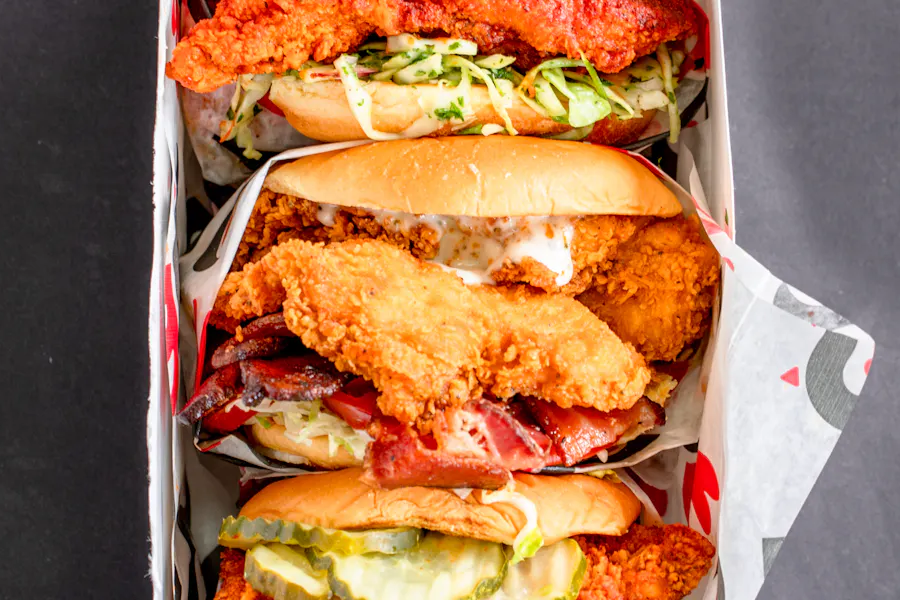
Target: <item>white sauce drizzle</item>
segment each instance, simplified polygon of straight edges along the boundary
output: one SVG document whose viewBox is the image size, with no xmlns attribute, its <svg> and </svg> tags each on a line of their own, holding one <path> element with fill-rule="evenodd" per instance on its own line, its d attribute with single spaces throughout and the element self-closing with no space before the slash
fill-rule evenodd
<svg viewBox="0 0 900 600">
<path fill-rule="evenodd" d="M 574 271 L 571 253 L 574 226 L 571 218 L 560 216 L 486 218 L 427 214 L 419 215 L 396 211 L 368 209 L 387 231 L 408 233 L 417 227 L 424 226 L 435 232 L 440 240 L 437 255 L 430 261 L 457 275 L 467 284 L 494 284 L 492 273 L 503 267 L 505 263 L 520 264 L 526 257 L 535 260 L 556 274 L 555 283 L 560 287 L 571 281 Z M 328 204 L 318 204 L 317 218 L 324 226 L 333 227 L 335 214 L 340 207 Z"/>
<path fill-rule="evenodd" d="M 321 203 L 317 207 L 317 217 L 318 221 L 327 227 L 333 227 L 335 224 L 335 217 L 336 213 L 339 208 L 338 205 Z"/>
</svg>

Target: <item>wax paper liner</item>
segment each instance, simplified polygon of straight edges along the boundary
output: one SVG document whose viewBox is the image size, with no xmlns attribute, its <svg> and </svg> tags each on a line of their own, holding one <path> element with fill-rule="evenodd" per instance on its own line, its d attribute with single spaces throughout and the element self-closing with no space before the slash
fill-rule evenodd
<svg viewBox="0 0 900 600">
<path fill-rule="evenodd" d="M 734 223 L 719 2 L 710 0 L 700 3 L 711 17 L 711 53 L 708 121 L 686 130 L 678 146 L 653 145 L 651 166 L 660 163 L 684 186 L 691 201 L 704 206 L 704 189 L 710 193 L 709 212 L 699 211 L 724 264 L 720 315 L 698 376 L 705 403 L 696 442 L 660 452 L 618 472 L 645 503 L 644 521 L 683 522 L 703 532 L 718 545 L 717 563 L 690 598 L 755 598 L 786 534 L 830 454 L 860 392 L 875 349 L 870 337 L 842 318 L 773 276 L 732 242 Z M 150 529 L 152 548 L 150 575 L 155 599 L 211 597 L 216 584 L 216 533 L 221 518 L 234 512 L 241 479 L 238 467 L 193 449 L 191 428 L 175 423 L 171 415 L 187 390 L 181 375 L 193 380 L 197 342 L 193 306 L 180 306 L 176 298 L 185 296 L 176 265 L 186 245 L 185 184 L 193 176 L 187 164 L 176 85 L 163 77 L 162 68 L 179 31 L 177 10 L 166 0 L 160 4 L 160 40 L 156 127 L 154 138 L 154 244 L 149 321 L 151 380 L 148 426 Z M 227 212 L 218 217 L 217 236 L 228 232 Z M 245 479 L 265 473 L 244 468 Z M 215 254 L 206 256 L 207 266 L 215 263 Z"/>
</svg>

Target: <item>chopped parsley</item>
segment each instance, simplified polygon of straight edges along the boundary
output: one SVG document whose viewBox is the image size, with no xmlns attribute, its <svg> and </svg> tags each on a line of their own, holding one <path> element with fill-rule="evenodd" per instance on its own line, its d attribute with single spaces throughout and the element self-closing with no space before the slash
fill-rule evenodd
<svg viewBox="0 0 900 600">
<path fill-rule="evenodd" d="M 465 120 L 461 107 L 453 101 L 448 108 L 436 108 L 434 111 L 435 117 L 443 121 L 454 119 L 461 121 Z"/>
<path fill-rule="evenodd" d="M 508 66 L 503 68 L 493 69 L 485 69 L 492 77 L 493 79 L 497 79 L 514 80 L 514 74 L 512 70 Z"/>
<path fill-rule="evenodd" d="M 458 134 L 463 135 L 474 135 L 481 134 L 483 126 L 482 124 L 478 124 L 473 126 L 466 128 L 458 132 Z"/>
<path fill-rule="evenodd" d="M 456 50 L 460 47 L 460 43 L 458 41 L 451 44 L 450 43 L 449 49 L 451 52 Z"/>
</svg>

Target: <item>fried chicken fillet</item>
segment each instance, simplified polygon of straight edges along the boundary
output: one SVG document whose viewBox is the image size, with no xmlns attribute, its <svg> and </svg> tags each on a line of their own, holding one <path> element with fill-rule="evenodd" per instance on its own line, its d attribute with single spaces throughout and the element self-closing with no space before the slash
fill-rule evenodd
<svg viewBox="0 0 900 600">
<path fill-rule="evenodd" d="M 688 343 L 700 338 L 709 326 L 715 290 L 719 279 L 719 258 L 714 249 L 702 236 L 698 218 L 657 220 L 639 230 L 633 238 L 620 246 L 609 270 L 594 278 L 593 286 L 576 298 L 613 329 L 622 339 L 634 344 L 645 357 L 663 360 L 674 360 Z"/>
<path fill-rule="evenodd" d="M 680 600 L 694 589 L 709 569 L 715 552 L 713 546 L 700 534 L 685 526 L 676 524 L 657 527 L 633 525 L 624 536 L 579 536 L 575 538 L 585 554 L 587 567 L 578 600 Z M 214 600 L 270 600 L 267 596 L 257 593 L 243 578 L 244 552 L 227 548 L 221 555 L 220 578 L 221 584 Z"/>
<path fill-rule="evenodd" d="M 639 57 L 653 52 L 660 43 L 685 38 L 697 28 L 698 12 L 690 0 L 529 0 L 518 2 L 493 2 L 486 0 L 411 1 L 407 0 L 224 0 L 218 4 L 214 17 L 198 23 L 177 45 L 165 74 L 191 89 L 203 94 L 234 81 L 241 74 L 279 73 L 298 68 L 309 60 L 324 61 L 356 48 L 372 34 L 382 36 L 409 33 L 447 35 L 475 41 L 483 54 L 501 53 L 516 55 L 525 67 L 547 56 L 564 55 L 574 59 L 581 58 L 580 51 L 601 71 L 618 72 Z"/>
<path fill-rule="evenodd" d="M 430 419 L 437 411 L 481 397 L 484 392 L 505 399 L 517 394 L 539 397 L 563 407 L 584 406 L 604 411 L 630 407 L 641 397 L 651 375 L 644 359 L 583 305 L 567 296 L 538 292 L 523 286 L 513 288 L 465 285 L 460 278 L 393 245 L 377 240 L 350 240 L 326 245 L 291 239 L 272 248 L 263 258 L 228 276 L 221 289 L 215 310 L 237 322 L 283 309 L 287 326 L 309 348 L 334 362 L 338 369 L 366 377 L 381 393 L 378 404 L 383 413 L 428 431 Z"/>
<path fill-rule="evenodd" d="M 715 250 L 703 237 L 698 219 L 677 217 L 669 219 L 610 215 L 577 217 L 572 244 L 574 273 L 571 281 L 562 287 L 556 286 L 556 274 L 537 261 L 527 258 L 516 264 L 509 262 L 491 274 L 498 284 L 527 284 L 545 291 L 576 297 L 609 326 L 623 340 L 630 343 L 648 360 L 674 361 L 684 347 L 702 337 L 709 325 L 712 304 L 719 277 L 719 259 Z M 420 259 L 433 259 L 439 249 L 440 233 L 431 227 L 417 226 L 405 231 L 401 228 L 387 228 L 379 217 L 363 209 L 342 206 L 334 215 L 334 225 L 326 227 L 318 220 L 316 203 L 264 189 L 257 201 L 232 266 L 236 270 L 263 257 L 275 244 L 292 239 L 316 241 L 342 241 L 352 239 L 377 239 L 404 249 Z M 217 311 L 211 320 L 214 325 L 232 328 Z"/>
</svg>

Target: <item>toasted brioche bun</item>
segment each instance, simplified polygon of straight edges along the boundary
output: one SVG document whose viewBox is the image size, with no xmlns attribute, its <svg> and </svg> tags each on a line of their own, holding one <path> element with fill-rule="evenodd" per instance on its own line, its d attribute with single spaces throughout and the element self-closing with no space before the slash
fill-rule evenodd
<svg viewBox="0 0 900 600">
<path fill-rule="evenodd" d="M 255 495 L 239 513 L 249 518 L 279 519 L 330 528 L 348 530 L 402 527 L 415 527 L 457 536 L 512 544 L 519 530 L 526 525 L 526 517 L 513 505 L 501 502 L 486 504 L 482 503 L 483 490 L 475 490 L 464 499 L 449 489 L 418 487 L 390 489 L 371 488 L 361 482 L 362 469 L 353 468 L 334 472 L 306 475 L 280 481 L 270 485 Z M 547 476 L 515 473 L 515 492 L 526 496 L 537 508 L 539 526 L 547 544 L 579 534 L 622 535 L 638 516 L 642 507 L 639 501 L 626 486 L 585 475 Z"/>
<path fill-rule="evenodd" d="M 289 123 L 305 136 L 319 141 L 334 142 L 367 139 L 365 133 L 350 109 L 343 85 L 338 81 L 305 82 L 292 78 L 276 78 L 270 89 L 270 100 L 281 109 Z M 387 133 L 398 134 L 410 128 L 421 118 L 427 117 L 425 107 L 442 104 L 441 99 L 448 92 L 435 84 L 400 85 L 390 82 L 371 81 L 362 84 L 373 100 L 372 119 L 374 129 Z M 475 124 L 504 126 L 504 121 L 494 108 L 486 87 L 477 85 L 471 88 L 469 98 L 473 116 L 464 123 L 447 121 L 427 135 L 438 136 L 451 135 L 461 129 Z M 518 96 L 514 96 L 507 112 L 514 127 L 520 135 L 552 135 L 571 130 L 570 126 L 542 116 L 525 104 Z M 596 143 L 612 145 L 626 144 L 637 140 L 653 118 L 657 111 L 647 111 L 641 118 L 622 121 L 613 115 L 603 121 L 591 139 Z"/>
<path fill-rule="evenodd" d="M 300 197 L 313 202 L 414 213 L 494 217 L 541 215 L 643 215 L 669 217 L 681 214 L 682 208 L 673 193 L 651 172 L 630 156 L 612 149 L 584 143 L 525 137 L 491 136 L 460 136 L 390 141 L 306 156 L 281 166 L 268 175 L 264 186 L 277 193 Z"/>
<path fill-rule="evenodd" d="M 272 458 L 295 464 L 309 464 L 327 469 L 338 469 L 362 465 L 362 460 L 355 457 L 342 446 L 338 446 L 333 457 L 329 455 L 329 446 L 327 437 L 321 436 L 310 438 L 309 444 L 293 442 L 285 434 L 286 429 L 283 425 L 273 424 L 267 429 L 255 422 L 248 429 L 248 437 L 258 445 L 257 451 Z"/>
</svg>

